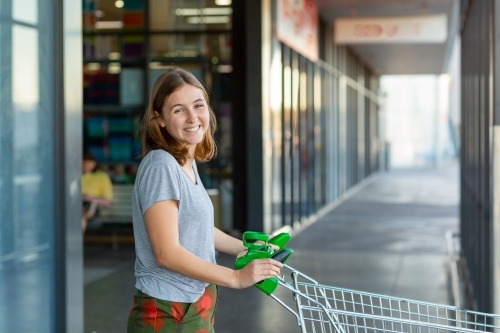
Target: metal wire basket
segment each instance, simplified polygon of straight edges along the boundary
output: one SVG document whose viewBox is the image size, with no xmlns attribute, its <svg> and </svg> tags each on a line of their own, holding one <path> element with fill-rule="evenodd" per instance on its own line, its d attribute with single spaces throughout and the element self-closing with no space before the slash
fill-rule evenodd
<svg viewBox="0 0 500 333">
<path fill-rule="evenodd" d="M 291 291 L 295 301 L 297 310 L 295 311 L 274 295 L 269 295 L 296 316 L 298 325 L 304 333 L 326 332 L 331 333 L 401 333 L 437 333 L 460 332 L 468 333 L 477 332 L 500 332 L 500 315 L 476 312 L 456 307 L 436 304 L 358 291 L 322 285 L 290 266 L 285 265 L 291 272 L 291 280 L 287 280 L 283 277 L 278 278 L 279 285 Z"/>
</svg>

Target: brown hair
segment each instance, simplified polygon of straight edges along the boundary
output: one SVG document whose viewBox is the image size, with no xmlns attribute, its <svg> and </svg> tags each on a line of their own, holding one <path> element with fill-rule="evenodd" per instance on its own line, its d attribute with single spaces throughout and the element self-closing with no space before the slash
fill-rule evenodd
<svg viewBox="0 0 500 333">
<path fill-rule="evenodd" d="M 90 151 L 87 150 L 85 151 L 84 152 L 82 160 L 85 161 L 90 161 L 97 162 L 96 158 L 95 157 Z"/>
<path fill-rule="evenodd" d="M 197 80 L 193 74 L 181 68 L 175 67 L 169 69 L 157 79 L 153 86 L 148 106 L 143 118 L 141 126 L 142 156 L 143 158 L 149 151 L 157 149 L 162 149 L 168 152 L 177 160 L 180 165 L 184 165 L 188 156 L 188 145 L 175 140 L 168 132 L 165 128 L 161 127 L 156 120 L 155 111 L 161 115 L 164 104 L 168 97 L 178 89 L 187 84 L 194 86 L 202 90 L 204 98 L 208 106 L 210 119 L 208 128 L 201 142 L 196 145 L 195 156 L 196 160 L 202 162 L 208 161 L 213 158 L 216 153 L 216 146 L 214 138 L 214 133 L 216 129 L 216 122 L 214 113 L 209 104 L 209 98 L 207 92 L 201 83 Z"/>
</svg>

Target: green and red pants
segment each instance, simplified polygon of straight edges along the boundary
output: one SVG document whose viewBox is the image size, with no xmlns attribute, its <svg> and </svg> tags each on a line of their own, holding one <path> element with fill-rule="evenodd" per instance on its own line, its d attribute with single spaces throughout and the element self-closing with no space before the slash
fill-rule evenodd
<svg viewBox="0 0 500 333">
<path fill-rule="evenodd" d="M 214 333 L 214 317 L 217 301 L 218 291 L 215 285 L 207 286 L 203 295 L 194 303 L 185 303 L 166 301 L 155 298 L 138 291 L 134 298 L 134 305 L 129 316 L 127 328 L 127 333 L 207 333 Z"/>
</svg>

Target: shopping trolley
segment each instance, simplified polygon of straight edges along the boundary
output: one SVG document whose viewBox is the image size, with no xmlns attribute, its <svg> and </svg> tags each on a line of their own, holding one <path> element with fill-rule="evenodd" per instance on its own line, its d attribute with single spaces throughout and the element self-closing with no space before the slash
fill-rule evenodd
<svg viewBox="0 0 500 333">
<path fill-rule="evenodd" d="M 290 238 L 289 234 L 281 234 L 269 240 L 269 236 L 261 233 L 250 232 L 244 234 L 243 240 L 248 249 L 247 255 L 237 259 L 235 265 L 239 269 L 255 258 L 271 258 L 284 262 L 284 268 L 289 271 L 291 279 L 287 280 L 284 275 L 259 282 L 256 286 L 288 310 L 296 317 L 298 326 L 303 333 L 401 333 L 440 333 L 455 332 L 459 333 L 488 332 L 500 333 L 500 315 L 476 312 L 457 307 L 430 303 L 322 285 L 310 277 L 289 266 L 285 263 L 293 254 L 293 250 L 283 247 Z M 295 310 L 273 294 L 279 285 L 290 291 L 296 306 Z M 281 249 L 274 252 L 269 244 L 277 244 Z"/>
</svg>

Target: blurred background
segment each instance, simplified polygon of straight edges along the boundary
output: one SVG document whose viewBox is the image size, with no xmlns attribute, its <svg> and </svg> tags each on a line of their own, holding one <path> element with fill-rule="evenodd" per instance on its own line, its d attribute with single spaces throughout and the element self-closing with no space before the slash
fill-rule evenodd
<svg viewBox="0 0 500 333">
<path fill-rule="evenodd" d="M 498 28 L 500 2 L 496 0 L 270 0 L 248 1 L 214 0 L 1 0 L 0 5 L 0 332 L 124 332 L 135 293 L 133 267 L 135 257 L 130 200 L 141 150 L 138 128 L 154 81 L 168 68 L 176 65 L 190 70 L 207 88 L 217 120 L 218 155 L 210 162 L 197 164 L 200 177 L 214 205 L 216 227 L 239 238 L 247 230 L 291 233 L 295 254 L 290 264 L 324 284 L 459 306 L 480 311 L 500 313 L 500 136 Z M 221 288 L 216 324 L 216 332 L 299 332 L 292 314 L 254 288 L 237 291 Z M 97 169 L 110 177 L 114 196 L 110 207 L 101 207 L 82 233 L 82 153 L 91 152 L 97 163 Z M 219 263 L 232 267 L 234 259 L 217 253 Z"/>
</svg>

